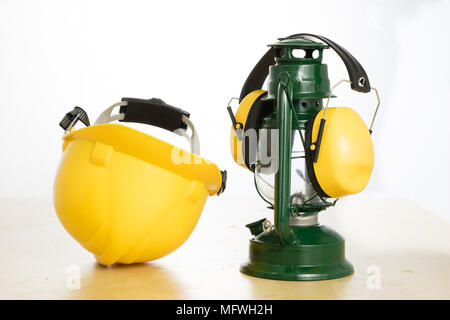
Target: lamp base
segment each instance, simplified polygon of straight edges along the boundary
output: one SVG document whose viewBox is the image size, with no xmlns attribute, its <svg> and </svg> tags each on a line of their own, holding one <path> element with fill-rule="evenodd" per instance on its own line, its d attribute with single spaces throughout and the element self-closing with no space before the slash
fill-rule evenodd
<svg viewBox="0 0 450 320">
<path fill-rule="evenodd" d="M 256 277 L 279 280 L 303 281 L 335 279 L 351 275 L 353 272 L 353 267 L 351 263 L 345 259 L 345 240 L 336 232 L 331 229 L 321 225 L 301 227 L 291 227 L 295 241 L 293 245 L 282 245 L 279 238 L 274 230 L 269 233 L 262 233 L 250 241 L 249 260 L 241 265 L 240 271 L 245 274 Z"/>
</svg>

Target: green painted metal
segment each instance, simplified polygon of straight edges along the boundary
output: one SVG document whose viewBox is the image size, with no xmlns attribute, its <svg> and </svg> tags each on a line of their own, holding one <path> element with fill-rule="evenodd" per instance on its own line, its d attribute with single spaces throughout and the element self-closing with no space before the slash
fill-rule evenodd
<svg viewBox="0 0 450 320">
<path fill-rule="evenodd" d="M 292 65 L 292 61 L 284 62 L 279 61 L 280 65 L 277 64 L 271 67 L 270 70 L 268 85 L 268 99 L 276 99 L 278 90 L 279 80 L 282 74 L 288 75 L 290 79 L 292 87 L 293 100 L 308 98 L 313 99 L 328 98 L 330 87 L 330 83 L 328 77 L 327 65 L 323 64 Z"/>
<path fill-rule="evenodd" d="M 255 238 L 250 241 L 250 253 L 249 260 L 241 266 L 241 271 L 248 275 L 270 279 L 291 280 L 317 280 L 332 279 L 347 276 L 353 273 L 353 267 L 345 258 L 345 243 L 343 238 L 332 230 L 323 226 L 296 227 L 288 225 L 292 215 L 313 214 L 328 208 L 332 203 L 320 205 L 298 206 L 290 204 L 291 160 L 291 145 L 293 130 L 305 129 L 307 121 L 317 112 L 323 108 L 323 99 L 328 98 L 330 87 L 327 66 L 322 63 L 322 52 L 327 46 L 317 42 L 301 38 L 283 39 L 272 45 L 275 49 L 275 65 L 271 66 L 269 72 L 267 99 L 276 101 L 275 111 L 264 118 L 261 127 L 279 130 L 278 170 L 275 176 L 274 218 L 275 228 L 272 232 L 256 234 L 260 230 L 257 226 L 260 221 L 249 225 Z M 293 50 L 304 49 L 305 57 L 301 58 L 295 57 Z M 313 53 L 316 49 L 318 53 L 314 57 Z"/>
<path fill-rule="evenodd" d="M 315 99 L 328 98 L 330 87 L 327 65 L 322 63 L 323 49 L 328 46 L 312 41 L 298 38 L 296 39 L 282 39 L 271 46 L 275 47 L 277 53 L 275 58 L 276 64 L 270 68 L 268 86 L 268 99 L 277 99 L 279 81 L 282 74 L 286 74 L 289 78 L 292 89 L 292 99 L 295 100 L 309 98 Z M 294 51 L 298 49 L 303 50 L 306 54 L 304 58 L 295 58 Z M 314 58 L 315 50 L 319 54 Z"/>
<path fill-rule="evenodd" d="M 277 42 L 269 45 L 267 46 L 281 48 L 283 47 L 296 48 L 320 49 L 323 49 L 328 48 L 328 45 L 313 40 L 307 39 L 303 37 L 287 37 L 283 38 L 279 38 Z"/>
<path fill-rule="evenodd" d="M 249 260 L 242 264 L 241 268 L 241 272 L 253 276 L 271 279 L 286 280 L 322 280 L 338 278 L 347 276 L 353 274 L 353 268 L 350 262 L 345 259 L 345 241 L 340 235 L 331 229 L 324 226 L 318 225 L 319 226 L 299 227 L 291 227 L 294 240 L 294 245 L 286 245 L 282 244 L 279 237 L 275 231 L 268 233 L 263 232 L 250 241 Z"/>
<path fill-rule="evenodd" d="M 301 129 L 305 129 L 308 121 L 316 112 L 323 108 L 323 103 L 322 99 L 312 98 L 305 98 L 292 101 L 293 106 L 295 110 L 295 114 L 298 120 L 297 122 L 300 128 Z M 262 128 L 273 129 L 278 129 L 277 116 L 277 111 L 271 113 L 264 118 L 261 125 Z M 294 115 L 293 113 L 292 126 L 295 131 L 297 127 L 295 123 Z"/>
<path fill-rule="evenodd" d="M 290 81 L 288 74 L 281 74 L 277 96 L 277 119 L 279 131 L 279 151 L 278 155 L 279 159 L 279 167 L 275 177 L 275 196 L 274 200 L 275 220 L 276 231 L 280 238 L 281 244 L 288 244 L 292 243 L 291 231 L 289 225 L 290 201 L 291 157 L 291 152 L 292 118 L 291 109 L 288 105 L 287 98 L 287 88 Z"/>
</svg>

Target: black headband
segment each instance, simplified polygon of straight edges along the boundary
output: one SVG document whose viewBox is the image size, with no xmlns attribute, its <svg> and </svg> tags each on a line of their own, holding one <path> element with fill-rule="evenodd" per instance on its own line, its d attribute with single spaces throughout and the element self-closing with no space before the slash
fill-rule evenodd
<svg viewBox="0 0 450 320">
<path fill-rule="evenodd" d="M 322 36 L 305 33 L 298 33 L 285 38 L 310 37 L 318 39 L 325 43 L 337 53 L 343 61 L 347 69 L 352 89 L 359 92 L 368 93 L 371 89 L 368 77 L 364 69 L 358 61 L 344 48 L 332 41 Z M 255 90 L 261 89 L 263 84 L 269 73 L 269 67 L 275 64 L 275 51 L 274 47 L 271 47 L 258 62 L 250 73 L 242 88 L 239 100 L 242 101 L 246 95 Z"/>
<path fill-rule="evenodd" d="M 124 118 L 118 121 L 141 123 L 159 127 L 170 131 L 174 131 L 177 129 L 187 129 L 186 123 L 182 119 L 183 115 L 189 118 L 190 114 L 182 109 L 166 104 L 163 100 L 155 98 L 149 99 L 123 98 L 121 100 L 127 102 L 127 105 L 120 107 L 120 113 L 124 113 Z"/>
<path fill-rule="evenodd" d="M 124 116 L 118 121 L 141 123 L 159 127 L 173 132 L 178 129 L 187 129 L 187 125 L 183 118 L 184 117 L 189 118 L 190 114 L 182 109 L 166 104 L 163 100 L 156 98 L 148 99 L 122 98 L 122 102 L 126 102 L 126 104 L 120 106 L 120 113 Z M 87 126 L 91 126 L 86 112 L 81 107 L 76 107 L 64 116 L 59 125 L 66 131 L 73 127 L 78 120 L 82 122 Z"/>
</svg>

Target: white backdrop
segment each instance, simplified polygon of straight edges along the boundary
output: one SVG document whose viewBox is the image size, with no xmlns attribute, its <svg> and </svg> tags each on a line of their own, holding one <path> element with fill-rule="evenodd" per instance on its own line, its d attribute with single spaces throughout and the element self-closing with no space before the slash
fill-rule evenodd
<svg viewBox="0 0 450 320">
<path fill-rule="evenodd" d="M 0 0 L 0 197 L 51 197 L 53 179 L 61 150 L 61 130 L 57 124 L 64 114 L 76 105 L 86 108 L 92 120 L 107 106 L 125 96 L 145 98 L 160 97 L 168 103 L 188 110 L 199 131 L 203 155 L 229 172 L 227 194 L 246 194 L 255 198 L 251 176 L 232 162 L 228 147 L 230 123 L 225 107 L 229 97 L 238 95 L 248 73 L 266 49 L 266 45 L 279 37 L 300 32 L 321 34 L 335 40 L 356 56 L 368 72 L 372 85 L 380 89 L 382 105 L 374 130 L 376 157 L 374 174 L 365 193 L 410 198 L 431 211 L 450 221 L 450 206 L 448 201 L 450 170 L 449 124 L 450 54 L 450 1 L 332 1 L 194 1 L 34 1 Z M 340 97 L 333 103 L 354 106 L 367 120 L 376 103 L 373 95 L 357 95 L 344 86 L 337 93 Z M 323 60 L 328 64 L 332 83 L 347 77 L 345 68 L 336 55 L 328 50 Z M 159 136 L 166 135 L 159 130 L 142 128 Z M 169 137 L 172 142 L 183 144 L 174 137 Z"/>
</svg>

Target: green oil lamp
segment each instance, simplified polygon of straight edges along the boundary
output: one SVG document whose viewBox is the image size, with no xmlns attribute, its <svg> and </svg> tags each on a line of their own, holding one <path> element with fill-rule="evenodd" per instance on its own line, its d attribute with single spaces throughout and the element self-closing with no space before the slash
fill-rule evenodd
<svg viewBox="0 0 450 320">
<path fill-rule="evenodd" d="M 348 82 L 353 90 L 364 93 L 371 92 L 369 80 L 361 64 L 346 50 L 334 42 L 324 37 L 310 34 L 298 34 L 277 40 L 250 73 L 242 89 L 237 110 L 234 114 L 229 103 L 228 110 L 232 122 L 231 137 L 231 152 L 236 162 L 253 173 L 256 191 L 274 212 L 274 224 L 265 218 L 247 225 L 252 235 L 248 260 L 241 265 L 241 272 L 251 276 L 282 280 L 322 280 L 344 277 L 353 274 L 353 265 L 346 259 L 344 238 L 335 231 L 319 223 L 318 214 L 329 207 L 334 206 L 339 198 L 362 191 L 368 183 L 373 168 L 374 156 L 371 132 L 378 105 L 369 128 L 353 109 L 346 107 L 328 107 L 332 96 L 327 65 L 322 62 L 324 49 L 332 48 L 341 57 L 347 68 L 349 79 L 338 83 Z M 261 90 L 266 78 L 268 90 Z"/>
</svg>

